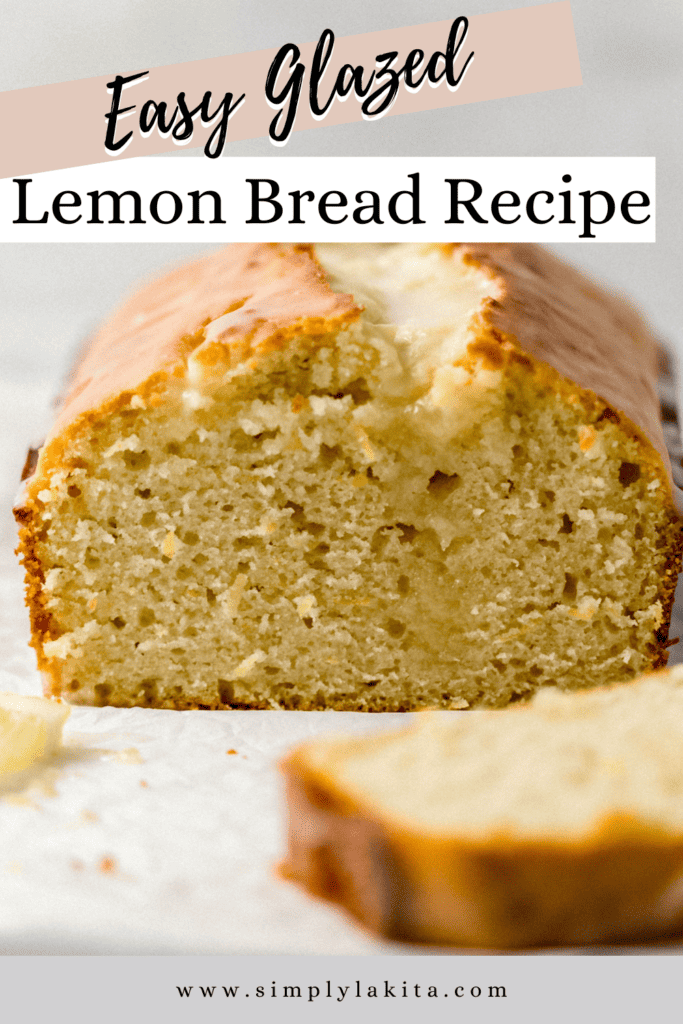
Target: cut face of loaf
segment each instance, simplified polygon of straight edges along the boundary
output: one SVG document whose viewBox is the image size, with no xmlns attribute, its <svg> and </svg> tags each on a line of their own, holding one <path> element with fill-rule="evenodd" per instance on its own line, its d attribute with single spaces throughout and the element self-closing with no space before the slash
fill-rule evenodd
<svg viewBox="0 0 683 1024">
<path fill-rule="evenodd" d="M 662 663 L 681 544 L 656 406 L 656 347 L 636 315 L 543 251 L 530 246 L 258 246 L 237 245 L 148 286 L 117 313 L 88 348 L 18 511 L 35 643 L 48 691 L 74 702 L 128 706 L 391 710 L 505 704 L 547 684 L 571 688 L 630 679 L 639 670 Z"/>
<path fill-rule="evenodd" d="M 290 817 L 288 860 L 282 872 L 314 894 L 339 903 L 370 928 L 389 937 L 406 941 L 493 948 L 594 943 L 644 939 L 679 932 L 683 924 L 683 667 L 618 686 L 572 695 L 546 689 L 525 706 L 463 715 L 426 713 L 408 731 L 371 737 L 315 740 L 291 754 L 286 763 Z"/>
</svg>

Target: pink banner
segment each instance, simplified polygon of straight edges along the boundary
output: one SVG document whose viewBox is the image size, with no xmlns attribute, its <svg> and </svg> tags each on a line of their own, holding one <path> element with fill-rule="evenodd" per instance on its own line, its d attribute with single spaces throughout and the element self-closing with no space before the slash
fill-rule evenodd
<svg viewBox="0 0 683 1024">
<path fill-rule="evenodd" d="M 100 77 L 1 93 L 0 118 L 4 140 L 0 178 L 174 150 L 180 146 L 202 147 L 209 156 L 220 156 L 230 141 L 270 135 L 274 145 L 286 145 L 292 131 L 421 111 L 580 85 L 581 75 L 569 0 L 483 15 L 335 39 L 330 29 L 315 42 L 299 45 L 289 42 L 277 49 L 196 61 L 153 69 L 122 70 Z"/>
</svg>

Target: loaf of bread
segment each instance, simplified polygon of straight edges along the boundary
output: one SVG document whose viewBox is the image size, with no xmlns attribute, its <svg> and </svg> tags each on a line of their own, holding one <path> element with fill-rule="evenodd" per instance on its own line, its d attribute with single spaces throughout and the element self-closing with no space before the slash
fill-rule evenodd
<svg viewBox="0 0 683 1024">
<path fill-rule="evenodd" d="M 298 749 L 286 762 L 290 812 L 289 855 L 283 873 L 316 895 L 336 902 L 371 929 L 394 940 L 485 948 L 510 948 L 633 941 L 679 933 L 683 926 L 683 666 L 622 685 L 569 694 L 546 688 L 523 706 L 464 714 L 425 712 L 407 731 L 352 739 L 322 738 Z"/>
<path fill-rule="evenodd" d="M 621 681 L 666 662 L 667 630 L 680 558 L 681 536 L 657 400 L 658 347 L 640 317 L 622 300 L 609 296 L 547 251 L 531 245 L 237 245 L 181 268 L 141 289 L 106 323 L 82 353 L 53 428 L 29 473 L 18 509 L 33 638 L 48 693 L 77 703 L 176 708 L 273 708 L 379 710 L 504 705 L 548 684 L 564 689 Z"/>
</svg>

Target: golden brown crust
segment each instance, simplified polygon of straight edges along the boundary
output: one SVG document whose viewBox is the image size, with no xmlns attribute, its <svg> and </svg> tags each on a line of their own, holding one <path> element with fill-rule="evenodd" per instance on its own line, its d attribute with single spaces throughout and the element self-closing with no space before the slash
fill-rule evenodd
<svg viewBox="0 0 683 1024">
<path fill-rule="evenodd" d="M 183 266 L 137 291 L 104 325 L 85 347 L 61 402 L 58 417 L 40 453 L 36 474 L 28 493 L 37 491 L 48 470 L 59 464 L 67 443 L 97 419 L 126 405 L 135 394 L 151 401 L 164 390 L 169 378 L 185 376 L 188 356 L 202 346 L 202 360 L 211 363 L 220 359 L 228 366 L 287 344 L 296 335 L 314 337 L 339 329 L 361 314 L 351 296 L 332 293 L 309 245 L 235 244 L 191 264 Z M 206 325 L 219 320 L 209 345 L 204 345 Z"/>
<path fill-rule="evenodd" d="M 488 302 L 483 318 L 486 329 L 470 351 L 481 357 L 492 344 L 504 352 L 512 349 L 554 369 L 562 377 L 580 387 L 624 417 L 623 425 L 654 446 L 670 478 L 669 460 L 661 425 L 657 384 L 662 349 L 636 310 L 621 297 L 609 294 L 547 250 L 532 244 L 458 244 L 453 246 L 469 264 L 482 268 L 497 282 L 499 297 Z"/>
<path fill-rule="evenodd" d="M 674 934 L 683 927 L 683 839 L 632 819 L 613 817 L 583 839 L 518 839 L 501 833 L 481 842 L 423 833 L 384 819 L 340 790 L 335 781 L 309 764 L 304 747 L 289 757 L 283 766 L 287 778 L 289 849 L 280 873 L 317 897 L 336 903 L 377 935 L 406 942 L 499 949 L 638 941 Z"/>
<path fill-rule="evenodd" d="M 231 363 L 285 343 L 296 332 L 313 335 L 336 329 L 358 313 L 351 296 L 331 293 L 309 245 L 236 244 L 189 265 L 185 265 L 136 292 L 103 326 L 82 354 L 51 435 L 59 433 L 83 413 L 96 410 L 112 397 L 124 392 L 136 393 L 145 382 L 162 372 L 171 375 L 184 368 L 188 354 L 203 341 L 203 327 L 222 317 L 219 338 L 224 351 L 231 349 Z"/>
<path fill-rule="evenodd" d="M 208 363 L 219 359 L 229 365 L 287 344 L 295 334 L 315 336 L 337 329 L 360 315 L 351 296 L 331 292 L 310 245 L 234 244 L 208 257 L 180 268 L 136 292 L 84 347 L 40 458 L 58 437 L 72 434 L 78 420 L 103 414 L 114 400 L 117 408 L 134 394 L 149 393 L 171 376 L 184 373 L 188 355 L 202 345 L 202 360 Z M 468 347 L 468 357 L 500 366 L 513 352 L 518 361 L 551 367 L 566 381 L 581 388 L 626 417 L 650 441 L 668 469 L 669 460 L 661 426 L 657 385 L 662 350 L 637 312 L 623 299 L 608 294 L 547 250 L 532 244 L 455 244 L 443 248 L 458 252 L 466 262 L 485 270 L 496 281 L 498 298 L 487 301 L 476 340 Z M 221 319 L 212 329 L 211 346 L 203 346 L 206 324 Z"/>
</svg>

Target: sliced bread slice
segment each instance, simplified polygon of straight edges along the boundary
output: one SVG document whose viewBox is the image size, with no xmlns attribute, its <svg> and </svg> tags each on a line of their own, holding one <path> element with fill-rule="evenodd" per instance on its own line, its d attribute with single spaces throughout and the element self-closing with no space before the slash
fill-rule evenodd
<svg viewBox="0 0 683 1024">
<path fill-rule="evenodd" d="M 284 873 L 314 894 L 337 902 L 371 929 L 395 940 L 495 948 L 615 942 L 670 934 L 683 928 L 683 666 L 620 686 L 571 694 L 545 689 L 528 704 L 501 711 L 422 713 L 408 730 L 379 736 L 314 740 L 296 751 L 285 762 L 290 808 L 289 851 Z"/>
</svg>

